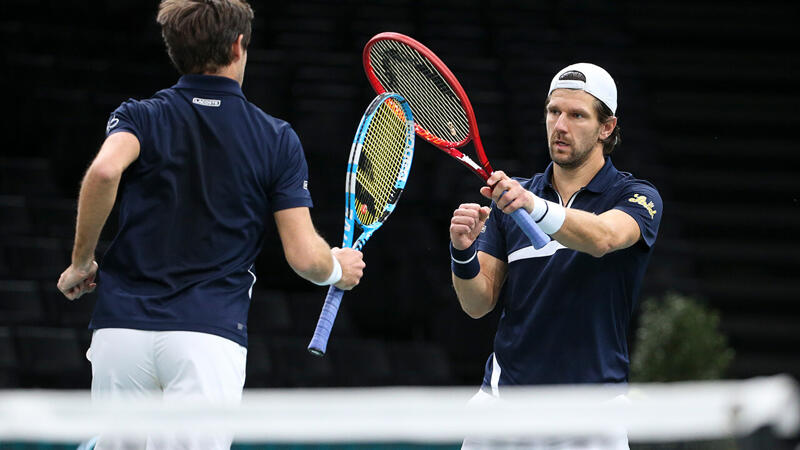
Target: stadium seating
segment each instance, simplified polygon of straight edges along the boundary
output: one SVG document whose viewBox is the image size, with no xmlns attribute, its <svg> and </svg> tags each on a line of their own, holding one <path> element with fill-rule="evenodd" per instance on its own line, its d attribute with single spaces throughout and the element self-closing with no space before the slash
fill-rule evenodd
<svg viewBox="0 0 800 450">
<path fill-rule="evenodd" d="M 0 327 L 0 389 L 13 388 L 18 386 L 18 381 L 17 374 L 19 367 L 14 346 L 14 342 L 11 330 L 7 327 Z"/>
<path fill-rule="evenodd" d="M 730 376 L 741 377 L 781 371 L 800 376 L 798 314 L 800 258 L 799 155 L 792 132 L 798 128 L 794 83 L 800 76 L 800 60 L 792 43 L 796 5 L 775 0 L 719 3 L 703 0 L 688 5 L 662 0 L 648 2 L 574 1 L 569 2 L 452 0 L 425 2 L 423 15 L 418 1 L 396 0 L 388 2 L 299 0 L 280 4 L 255 1 L 256 19 L 243 92 L 268 113 L 290 121 L 304 144 L 309 167 L 315 224 L 330 243 L 340 244 L 344 164 L 358 118 L 373 94 L 363 76 L 359 55 L 367 39 L 380 31 L 398 31 L 417 37 L 446 60 L 472 98 L 484 143 L 496 169 L 527 177 L 547 165 L 542 105 L 547 84 L 555 70 L 581 59 L 606 66 L 618 81 L 623 142 L 613 158 L 617 165 L 655 183 L 665 201 L 664 220 L 642 293 L 645 298 L 671 289 L 701 296 L 722 313 L 722 327 L 738 352 Z M 102 141 L 107 115 L 128 97 L 141 98 L 175 82 L 177 76 L 164 51 L 152 3 L 131 1 L 49 2 L 44 13 L 40 2 L 4 2 L 3 41 L 4 75 L 14 87 L 5 94 L 16 111 L 0 123 L 5 141 L 0 159 L 0 386 L 82 387 L 89 381 L 85 357 L 93 295 L 68 303 L 53 287 L 69 261 L 79 179 Z M 479 384 L 498 313 L 474 322 L 459 310 L 448 279 L 446 226 L 457 203 L 478 200 L 479 180 L 448 161 L 431 146 L 418 140 L 413 170 L 397 212 L 365 247 L 366 274 L 361 286 L 346 295 L 333 332 L 329 356 L 314 359 L 304 351 L 324 300 L 324 290 L 305 283 L 287 266 L 273 228 L 267 230 L 249 320 L 251 340 L 248 387 L 403 384 Z M 112 213 L 97 256 L 114 236 L 117 210 Z"/>
<path fill-rule="evenodd" d="M 21 387 L 58 388 L 79 388 L 88 389 L 90 382 L 90 366 L 84 355 L 88 347 L 88 332 L 67 328 L 31 327 L 21 327 L 16 330 L 17 353 L 20 364 L 20 373 L 19 378 Z"/>
<path fill-rule="evenodd" d="M 44 323 L 46 319 L 41 296 L 37 283 L 33 281 L 7 280 L 0 280 L 0 325 L 35 325 Z"/>
</svg>

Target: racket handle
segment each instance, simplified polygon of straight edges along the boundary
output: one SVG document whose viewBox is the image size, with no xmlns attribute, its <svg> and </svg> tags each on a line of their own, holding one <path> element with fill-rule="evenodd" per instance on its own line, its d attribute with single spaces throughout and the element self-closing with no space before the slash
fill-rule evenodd
<svg viewBox="0 0 800 450">
<path fill-rule="evenodd" d="M 539 249 L 543 247 L 551 240 L 535 223 L 530 215 L 522 208 L 521 208 L 514 211 L 511 216 L 516 223 L 528 237 L 530 239 L 532 244 L 535 249 Z"/>
<path fill-rule="evenodd" d="M 329 338 L 342 298 L 344 291 L 332 285 L 329 289 L 313 336 L 308 348 L 309 352 L 317 356 L 325 356 L 327 345 Z"/>
</svg>

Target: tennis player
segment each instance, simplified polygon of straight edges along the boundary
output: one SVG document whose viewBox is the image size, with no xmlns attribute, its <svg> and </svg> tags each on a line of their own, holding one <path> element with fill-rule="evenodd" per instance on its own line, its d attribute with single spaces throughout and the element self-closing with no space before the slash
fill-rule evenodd
<svg viewBox="0 0 800 450">
<path fill-rule="evenodd" d="M 629 363 L 627 336 L 631 319 L 662 216 L 662 199 L 654 186 L 614 167 L 610 155 L 620 139 L 617 116 L 617 91 L 615 82 L 605 70 L 593 64 L 581 63 L 566 67 L 553 77 L 545 103 L 546 128 L 551 162 L 544 172 L 527 179 L 514 179 L 499 171 L 494 173 L 480 193 L 493 201 L 491 207 L 463 203 L 454 213 L 450 224 L 452 280 L 462 309 L 471 317 L 480 318 L 498 306 L 503 309 L 494 341 L 494 353 L 488 357 L 482 389 L 476 397 L 501 396 L 503 386 L 520 385 L 603 383 L 624 386 L 628 379 Z M 553 240 L 537 251 L 508 214 L 522 207 Z"/>
<path fill-rule="evenodd" d="M 96 289 L 99 297 L 89 327 L 94 331 L 88 356 L 92 364 L 92 395 L 94 399 L 159 394 L 166 400 L 193 398 L 226 403 L 240 401 L 245 375 L 248 308 L 256 277 L 254 265 L 272 214 L 289 264 L 302 277 L 321 286 L 333 284 L 348 291 L 358 284 L 365 266 L 360 251 L 332 248 L 315 232 L 309 212 L 312 202 L 308 187 L 308 171 L 301 143 L 288 123 L 270 116 L 246 100 L 242 90 L 253 11 L 244 0 L 162 0 L 157 17 L 170 58 L 182 76 L 176 84 L 143 101 L 129 100 L 114 111 L 107 124 L 107 137 L 84 177 L 79 197 L 77 227 L 71 264 L 59 278 L 58 287 L 70 301 Z M 231 437 L 214 437 L 201 440 L 185 437 L 176 441 L 149 438 L 147 442 L 117 442 L 102 438 L 96 448 L 230 448 Z M 93 260 L 98 237 L 119 193 L 119 231 L 99 266 Z"/>
</svg>

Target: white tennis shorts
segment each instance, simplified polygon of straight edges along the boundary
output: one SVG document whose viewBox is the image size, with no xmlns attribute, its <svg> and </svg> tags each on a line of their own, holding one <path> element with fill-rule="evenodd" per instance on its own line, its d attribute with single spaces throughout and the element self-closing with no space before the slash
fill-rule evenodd
<svg viewBox="0 0 800 450">
<path fill-rule="evenodd" d="M 92 379 L 91 394 L 93 400 L 146 397 L 160 394 L 165 401 L 180 401 L 189 398 L 224 404 L 238 404 L 241 400 L 246 364 L 246 348 L 226 338 L 206 333 L 182 331 L 152 331 L 116 328 L 105 328 L 94 331 L 87 355 L 92 367 Z M 232 442 L 232 436 L 167 436 L 159 435 L 136 441 L 115 439 L 109 436 L 102 436 L 95 449 L 99 450 L 116 449 L 174 449 L 201 450 L 229 449 Z"/>
</svg>

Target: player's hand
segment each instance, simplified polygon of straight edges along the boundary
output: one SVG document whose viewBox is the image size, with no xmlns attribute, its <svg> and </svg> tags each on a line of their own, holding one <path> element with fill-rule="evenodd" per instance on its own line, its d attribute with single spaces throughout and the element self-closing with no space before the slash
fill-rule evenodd
<svg viewBox="0 0 800 450">
<path fill-rule="evenodd" d="M 342 268 L 342 278 L 334 285 L 338 288 L 344 290 L 350 290 L 359 284 L 361 278 L 362 278 L 365 265 L 362 252 L 353 249 L 347 248 L 342 249 L 333 247 L 332 252 L 339 262 Z"/>
<path fill-rule="evenodd" d="M 468 248 L 476 240 L 482 229 L 490 213 L 490 208 L 472 203 L 467 204 L 462 204 L 454 211 L 449 229 L 451 241 L 455 249 L 462 250 Z"/>
<path fill-rule="evenodd" d="M 518 209 L 523 208 L 530 214 L 533 210 L 534 200 L 533 194 L 522 186 L 519 182 L 509 177 L 503 171 L 495 171 L 487 180 L 487 186 L 480 188 L 480 193 L 485 197 L 494 201 L 498 208 L 506 214 L 510 214 Z"/>
<path fill-rule="evenodd" d="M 93 292 L 96 286 L 95 279 L 98 266 L 95 261 L 92 261 L 85 265 L 70 265 L 61 275 L 57 284 L 58 289 L 70 300 L 76 299 L 87 293 Z"/>
</svg>

